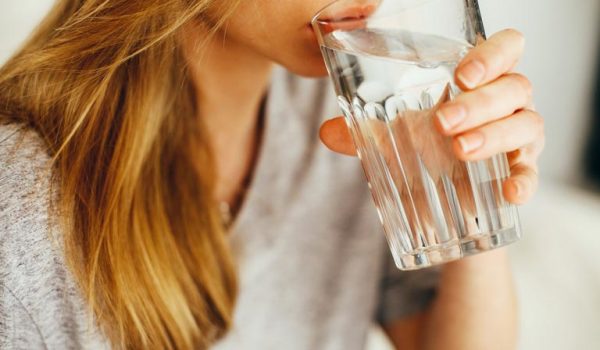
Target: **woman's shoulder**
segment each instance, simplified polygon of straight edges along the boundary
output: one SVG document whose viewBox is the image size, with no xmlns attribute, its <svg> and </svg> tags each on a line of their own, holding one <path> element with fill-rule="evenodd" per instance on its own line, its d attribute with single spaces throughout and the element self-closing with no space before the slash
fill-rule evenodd
<svg viewBox="0 0 600 350">
<path fill-rule="evenodd" d="M 50 246 L 50 218 L 49 213 L 51 194 L 51 160 L 44 147 L 41 139 L 34 130 L 17 124 L 1 124 L 0 129 L 0 262 L 0 283 L 6 283 L 9 276 L 22 267 L 31 268 L 32 264 L 44 263 L 34 259 L 28 260 L 33 254 L 38 253 L 38 249 L 44 250 Z M 43 254 L 37 257 L 43 258 Z"/>
<path fill-rule="evenodd" d="M 90 325 L 84 302 L 65 262 L 60 227 L 52 205 L 57 192 L 53 188 L 52 160 L 42 139 L 33 129 L 17 124 L 0 124 L 0 349 L 7 343 L 9 348 L 107 348 L 96 329 L 89 329 Z"/>
<path fill-rule="evenodd" d="M 0 160 L 3 165 L 0 169 L 0 174 L 3 176 L 7 175 L 7 171 L 22 170 L 27 167 L 34 168 L 47 165 L 50 158 L 42 139 L 36 131 L 26 125 L 18 123 L 5 123 L 0 120 Z"/>
<path fill-rule="evenodd" d="M 6 234 L 17 228 L 32 230 L 40 227 L 32 226 L 36 219 L 44 214 L 50 197 L 51 177 L 51 160 L 41 139 L 34 130 L 19 124 L 0 124 L 0 236 L 6 239 Z"/>
</svg>

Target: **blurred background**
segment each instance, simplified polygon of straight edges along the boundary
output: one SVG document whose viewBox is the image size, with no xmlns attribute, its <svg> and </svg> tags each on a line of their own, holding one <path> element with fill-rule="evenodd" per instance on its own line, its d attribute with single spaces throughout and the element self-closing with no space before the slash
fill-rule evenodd
<svg viewBox="0 0 600 350">
<path fill-rule="evenodd" d="M 600 196 L 597 191 L 600 186 L 600 0 L 561 1 L 557 0 L 479 0 L 488 35 L 510 26 L 525 33 L 528 42 L 527 51 L 519 68 L 533 81 L 537 108 L 546 119 L 547 146 L 540 164 L 541 183 L 539 192 L 533 201 L 521 209 L 525 239 L 510 248 L 520 300 L 521 318 L 520 349 L 600 349 L 600 256 L 597 252 L 600 247 Z M 19 45 L 51 5 L 52 0 L 0 0 L 0 63 L 4 61 Z M 367 345 L 371 349 L 387 349 L 384 338 L 375 334 Z"/>
</svg>

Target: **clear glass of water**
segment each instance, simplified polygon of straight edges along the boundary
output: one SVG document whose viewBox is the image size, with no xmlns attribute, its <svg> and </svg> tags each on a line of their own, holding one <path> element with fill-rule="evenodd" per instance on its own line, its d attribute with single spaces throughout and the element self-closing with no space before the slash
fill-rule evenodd
<svg viewBox="0 0 600 350">
<path fill-rule="evenodd" d="M 477 0 L 337 0 L 315 15 L 312 23 L 337 94 L 339 104 L 350 130 L 393 256 L 398 267 L 407 270 L 423 268 L 503 246 L 519 240 L 521 233 L 517 209 L 503 198 L 502 185 L 510 174 L 506 154 L 501 154 L 483 161 L 463 162 L 454 157 L 450 140 L 435 129 L 433 122 L 436 108 L 461 93 L 454 80 L 454 71 L 461 58 L 485 36 Z"/>
</svg>

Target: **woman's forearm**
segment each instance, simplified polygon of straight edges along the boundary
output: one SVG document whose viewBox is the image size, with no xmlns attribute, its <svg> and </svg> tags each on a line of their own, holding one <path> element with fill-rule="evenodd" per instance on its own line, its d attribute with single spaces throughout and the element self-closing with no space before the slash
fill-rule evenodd
<svg viewBox="0 0 600 350">
<path fill-rule="evenodd" d="M 496 350 L 515 349 L 516 343 L 518 322 L 517 317 L 517 304 L 510 267 L 505 249 L 501 249 L 446 264 L 443 269 L 438 295 L 429 313 L 424 330 L 425 349 L 466 350 Z"/>
</svg>

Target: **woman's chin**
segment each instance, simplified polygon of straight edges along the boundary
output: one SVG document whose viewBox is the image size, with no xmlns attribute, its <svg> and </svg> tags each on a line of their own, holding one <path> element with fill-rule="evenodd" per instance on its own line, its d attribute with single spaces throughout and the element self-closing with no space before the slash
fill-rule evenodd
<svg viewBox="0 0 600 350">
<path fill-rule="evenodd" d="M 298 62 L 298 64 L 290 65 L 284 65 L 287 69 L 296 74 L 301 76 L 308 77 L 325 77 L 328 73 L 323 59 L 319 55 L 318 59 L 314 58 L 307 59 L 302 62 Z"/>
</svg>

